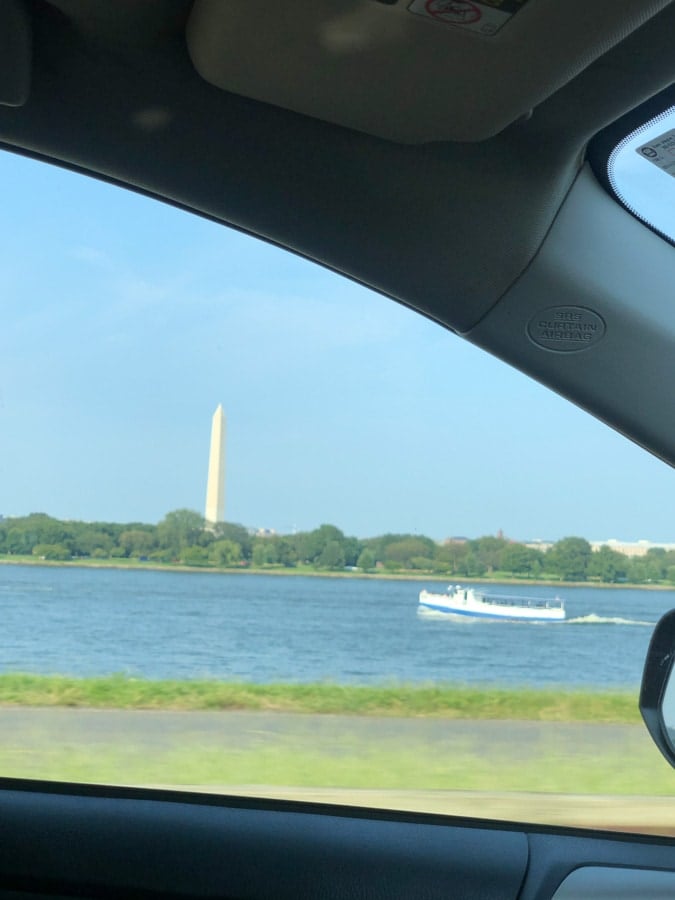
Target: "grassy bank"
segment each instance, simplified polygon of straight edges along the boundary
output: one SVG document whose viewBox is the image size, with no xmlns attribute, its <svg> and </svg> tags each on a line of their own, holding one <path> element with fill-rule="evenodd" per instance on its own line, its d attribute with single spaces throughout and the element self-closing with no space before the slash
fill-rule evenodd
<svg viewBox="0 0 675 900">
<path fill-rule="evenodd" d="M 641 726 L 495 722 L 415 723 L 411 720 L 369 719 L 366 723 L 353 717 L 282 716 L 278 726 L 268 714 L 205 720 L 203 716 L 180 713 L 156 715 L 119 712 L 5 709 L 0 736 L 0 773 L 7 776 L 149 785 L 204 785 L 227 790 L 227 786 L 245 786 L 244 793 L 267 793 L 270 787 L 373 790 L 415 792 L 458 791 L 663 796 L 674 793 L 675 776 Z M 500 816 L 497 810 L 478 804 L 468 814 Z M 430 798 L 418 796 L 411 803 L 424 810 Z"/>
<path fill-rule="evenodd" d="M 655 797 L 659 804 L 675 790 L 675 775 L 638 723 L 635 695 L 534 691 L 497 691 L 456 687 L 414 688 L 410 687 L 346 688 L 332 685 L 266 686 L 201 682 L 155 682 L 121 678 L 79 679 L 14 675 L 0 677 L 0 704 L 21 704 L 24 708 L 4 709 L 0 734 L 0 772 L 4 777 L 185 787 L 262 796 L 282 795 L 309 800 L 316 789 L 321 800 L 453 814 L 603 827 L 615 820 L 630 830 L 659 826 L 662 808 L 650 808 L 646 798 Z M 137 708 L 161 710 L 290 710 L 308 715 L 199 716 L 188 713 L 148 714 L 100 711 Z M 624 809 L 619 797 L 642 796 L 641 810 Z M 25 709 L 26 705 L 96 707 L 92 710 Z M 552 808 L 550 796 L 574 795 L 572 805 Z M 477 792 L 463 801 L 453 792 Z M 459 720 L 452 723 L 438 721 L 440 716 Z M 360 713 L 382 718 L 357 719 Z M 597 797 L 591 804 L 581 795 Z"/>
<path fill-rule="evenodd" d="M 106 559 L 80 558 L 69 560 L 47 560 L 30 555 L 0 554 L 0 565 L 36 566 L 41 567 L 64 568 L 116 569 L 177 572 L 200 574 L 268 575 L 283 577 L 294 577 L 301 576 L 337 579 L 355 579 L 397 581 L 437 582 L 445 585 L 456 582 L 487 585 L 533 586 L 554 588 L 579 587 L 618 590 L 631 589 L 666 591 L 675 591 L 675 585 L 663 582 L 637 583 L 606 583 L 592 579 L 585 581 L 565 581 L 551 576 L 537 578 L 519 577 L 509 573 L 496 572 L 490 576 L 476 576 L 466 577 L 448 573 L 442 574 L 414 570 L 386 571 L 351 571 L 317 569 L 308 565 L 301 565 L 291 568 L 279 566 L 266 566 L 261 568 L 236 566 L 231 568 L 212 566 L 205 567 L 126 558 Z"/>
<path fill-rule="evenodd" d="M 294 567 L 272 566 L 257 567 L 251 566 L 220 567 L 216 566 L 193 566 L 180 563 L 168 563 L 125 558 L 106 559 L 82 558 L 67 560 L 48 560 L 29 555 L 0 555 L 0 565 L 31 566 L 55 568 L 79 568 L 117 570 L 136 570 L 178 572 L 211 575 L 223 574 L 244 576 L 265 575 L 284 577 L 295 577 L 300 576 L 336 579 L 392 580 L 411 581 L 435 581 L 446 585 L 454 578 L 446 574 L 441 575 L 407 570 L 397 572 L 375 571 L 332 570 L 318 569 L 308 565 L 298 565 Z M 525 582 L 506 579 L 502 581 L 493 581 L 492 583 L 508 583 L 549 584 L 545 581 L 536 582 L 531 580 Z M 470 581 L 489 581 L 481 578 Z"/>
<path fill-rule="evenodd" d="M 561 690 L 513 690 L 442 685 L 419 686 L 405 685 L 367 686 L 348 686 L 329 684 L 273 684 L 267 685 L 205 681 L 156 681 L 130 678 L 120 675 L 102 678 L 79 678 L 25 674 L 0 675 L 0 706 L 82 707 L 106 709 L 207 710 L 255 710 L 326 714 L 416 717 L 421 716 L 461 719 L 509 719 L 556 722 L 584 722 L 630 724 L 639 722 L 636 694 L 628 692 L 594 692 Z"/>
<path fill-rule="evenodd" d="M 186 741 L 186 746 L 149 752 L 122 744 L 102 748 L 45 746 L 28 752 L 24 747 L 13 750 L 0 749 L 0 770 L 4 776 L 74 781 L 152 785 L 252 785 L 251 793 L 265 793 L 264 785 L 326 788 L 433 791 L 512 791 L 581 794 L 662 796 L 673 794 L 673 772 L 645 738 L 641 745 L 624 745 L 599 757 L 590 754 L 566 759 L 553 748 L 540 748 L 541 755 L 528 754 L 527 763 L 482 755 L 468 746 L 452 746 L 452 752 L 438 753 L 438 748 L 425 746 L 357 748 L 358 754 L 347 747 L 333 753 L 309 750 L 309 738 L 303 747 L 290 740 L 285 745 L 234 751 L 230 749 L 205 749 Z M 474 815 L 491 814 L 476 808 Z"/>
</svg>

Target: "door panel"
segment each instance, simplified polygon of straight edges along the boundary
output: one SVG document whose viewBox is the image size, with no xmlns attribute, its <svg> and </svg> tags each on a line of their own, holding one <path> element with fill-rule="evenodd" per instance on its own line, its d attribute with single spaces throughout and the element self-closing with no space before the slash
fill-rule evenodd
<svg viewBox="0 0 675 900">
<path fill-rule="evenodd" d="M 217 805 L 210 798 L 155 799 L 149 794 L 103 796 L 12 790 L 1 796 L 0 884 L 7 889 L 93 895 L 147 892 L 160 895 L 271 898 L 323 897 L 442 898 L 457 896 L 487 900 L 506 900 L 517 895 L 526 870 L 528 855 L 526 835 L 515 831 L 439 825 L 432 819 L 392 819 L 355 812 L 318 813 L 300 805 L 271 805 L 252 808 Z"/>
<path fill-rule="evenodd" d="M 661 871 L 675 867 L 675 849 L 671 841 L 558 830 L 532 832 L 495 823 L 455 821 L 431 816 L 378 814 L 371 811 L 181 795 L 169 793 L 78 788 L 67 794 L 65 786 L 15 784 L 1 794 L 0 894 L 2 898 L 40 896 L 183 896 L 249 898 L 449 898 L 544 900 L 554 896 L 559 900 L 612 897 L 613 885 L 621 884 L 625 898 L 662 896 L 666 882 Z M 634 871 L 617 876 L 615 867 L 631 867 Z M 580 872 L 560 889 L 560 884 L 575 870 Z"/>
</svg>

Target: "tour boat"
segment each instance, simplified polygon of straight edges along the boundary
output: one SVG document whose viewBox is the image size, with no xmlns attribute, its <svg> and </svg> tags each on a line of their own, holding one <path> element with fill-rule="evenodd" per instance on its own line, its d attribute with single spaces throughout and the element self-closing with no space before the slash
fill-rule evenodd
<svg viewBox="0 0 675 900">
<path fill-rule="evenodd" d="M 541 622 L 556 622 L 565 620 L 564 601 L 557 597 L 553 599 L 529 598 L 494 594 L 489 595 L 473 588 L 451 585 L 445 594 L 432 593 L 422 589 L 419 596 L 419 610 L 438 612 L 458 620 L 469 618 L 491 620 Z"/>
</svg>

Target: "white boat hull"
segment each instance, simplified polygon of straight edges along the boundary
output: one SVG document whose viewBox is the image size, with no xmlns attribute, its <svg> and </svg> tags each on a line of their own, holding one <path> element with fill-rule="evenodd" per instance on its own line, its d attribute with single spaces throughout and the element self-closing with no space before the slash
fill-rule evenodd
<svg viewBox="0 0 675 900">
<path fill-rule="evenodd" d="M 470 588 L 458 587 L 443 595 L 422 590 L 419 596 L 419 606 L 421 610 L 433 611 L 460 620 L 474 619 L 491 620 L 539 622 L 555 622 L 564 621 L 566 615 L 563 601 L 557 598 L 553 600 L 487 595 Z"/>
</svg>

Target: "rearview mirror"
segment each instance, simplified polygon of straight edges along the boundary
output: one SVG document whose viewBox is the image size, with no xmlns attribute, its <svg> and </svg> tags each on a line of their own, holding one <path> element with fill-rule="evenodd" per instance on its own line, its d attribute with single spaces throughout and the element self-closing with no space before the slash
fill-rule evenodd
<svg viewBox="0 0 675 900">
<path fill-rule="evenodd" d="M 675 767 L 675 677 L 674 673 L 675 651 L 675 610 L 671 610 L 663 616 L 656 626 L 650 643 L 644 668 L 639 703 L 640 711 L 649 733 L 663 755 L 671 765 Z"/>
</svg>

